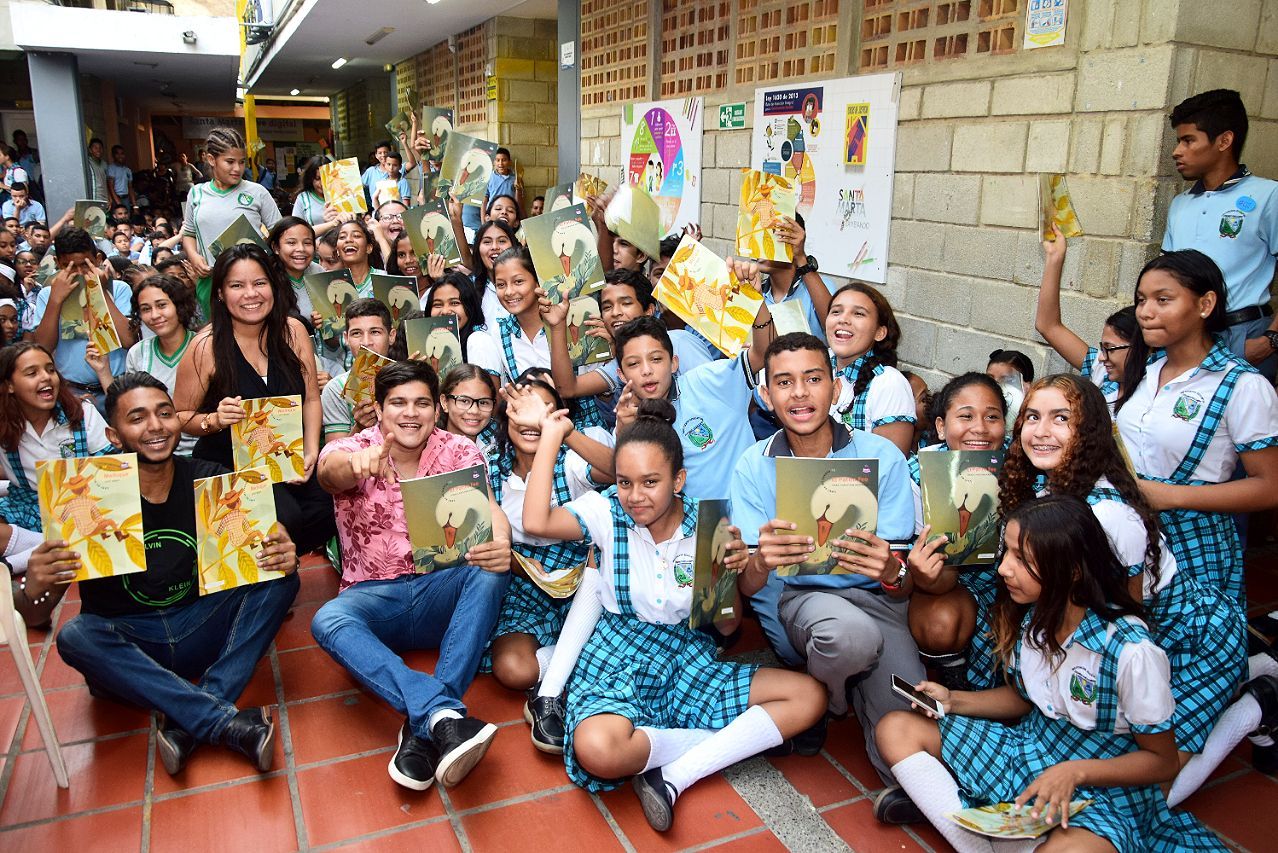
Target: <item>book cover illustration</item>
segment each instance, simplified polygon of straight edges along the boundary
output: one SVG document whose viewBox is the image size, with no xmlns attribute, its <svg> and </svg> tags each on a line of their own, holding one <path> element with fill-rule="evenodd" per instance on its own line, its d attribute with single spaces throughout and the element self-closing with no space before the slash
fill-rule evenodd
<svg viewBox="0 0 1278 853">
<path fill-rule="evenodd" d="M 80 557 L 81 567 L 76 573 L 75 580 L 88 580 L 145 571 L 146 562 L 136 453 L 43 460 L 36 461 L 37 492 L 45 541 L 63 540 Z"/>
<path fill-rule="evenodd" d="M 737 570 L 724 568 L 723 561 L 727 554 L 727 545 L 732 539 L 727 501 L 703 499 L 698 504 L 692 603 L 688 626 L 695 629 L 707 624 L 735 619 L 739 615 L 737 611 Z"/>
<path fill-rule="evenodd" d="M 76 283 L 71 293 L 61 306 L 59 318 L 60 338 L 64 340 L 84 339 L 95 346 L 100 354 L 110 353 L 122 346 L 113 318 L 108 308 L 107 297 L 97 276 L 76 275 L 74 279 Z"/>
<path fill-rule="evenodd" d="M 410 276 L 397 276 L 383 273 L 373 272 L 371 275 L 374 298 L 382 302 L 390 311 L 392 318 L 392 327 L 396 327 L 406 312 L 420 309 L 420 298 L 417 292 L 416 279 Z"/>
<path fill-rule="evenodd" d="M 374 382 L 380 369 L 388 364 L 394 363 L 393 359 L 378 354 L 367 347 L 361 347 L 355 357 L 343 388 L 343 397 L 353 406 L 374 401 Z"/>
<path fill-rule="evenodd" d="M 376 202 L 375 207 L 390 201 L 403 201 L 399 186 L 399 179 L 389 179 L 380 180 L 375 183 L 373 192 Z"/>
<path fill-rule="evenodd" d="M 1004 460 L 1004 453 L 1000 451 L 937 451 L 918 454 L 924 524 L 932 526 L 931 536 L 946 535 L 950 541 L 943 548 L 948 564 L 958 566 L 989 563 L 994 560 L 999 543 L 998 496 L 998 475 Z"/>
<path fill-rule="evenodd" d="M 319 172 L 324 199 L 327 205 L 331 205 L 338 213 L 367 213 L 367 203 L 356 158 L 346 158 L 321 165 Z"/>
<path fill-rule="evenodd" d="M 789 299 L 769 305 L 769 309 L 774 325 L 773 327 L 777 336 L 796 332 L 811 333 L 807 315 L 802 302 L 797 299 Z"/>
<path fill-rule="evenodd" d="M 404 225 L 414 252 L 418 259 L 420 269 L 426 270 L 430 254 L 438 254 L 444 256 L 446 265 L 458 264 L 461 260 L 461 255 L 445 203 L 437 199 L 424 204 L 412 207 L 404 213 Z"/>
<path fill-rule="evenodd" d="M 407 350 L 410 356 L 416 353 L 431 366 L 441 380 L 454 368 L 464 363 L 457 327 L 457 319 L 453 314 L 429 317 L 418 317 L 407 320 L 405 324 L 405 333 L 407 341 Z"/>
<path fill-rule="evenodd" d="M 1041 236 L 1044 241 L 1054 240 L 1053 224 L 1060 228 L 1065 238 L 1082 236 L 1083 232 L 1070 196 L 1065 176 L 1060 174 L 1040 174 L 1039 179 L 1039 199 L 1041 212 Z"/>
<path fill-rule="evenodd" d="M 318 331 L 322 340 L 329 341 L 339 340 L 346 329 L 345 311 L 351 303 L 360 297 L 348 269 L 337 270 L 306 274 L 303 279 L 313 310 L 321 316 L 321 322 Z"/>
<path fill-rule="evenodd" d="M 735 357 L 750 339 L 751 327 L 764 298 L 751 284 L 739 281 L 729 269 L 725 261 L 689 235 L 685 235 L 654 291 L 654 297 L 700 333 L 728 357 Z"/>
<path fill-rule="evenodd" d="M 109 220 L 108 209 L 108 202 L 90 199 L 88 200 L 77 200 L 74 205 L 73 221 L 75 226 L 84 230 L 97 239 L 105 239 L 105 230 Z"/>
<path fill-rule="evenodd" d="M 1005 802 L 959 810 L 945 815 L 949 820 L 966 829 L 988 837 L 1012 839 L 1036 839 L 1059 825 L 1059 818 L 1053 823 L 1047 823 L 1042 814 L 1038 819 L 1030 817 L 1032 806 L 1028 804 L 1018 807 L 1011 803 Z M 1091 804 L 1092 800 L 1073 800 L 1069 805 L 1069 817 L 1074 817 Z"/>
<path fill-rule="evenodd" d="M 418 572 L 424 573 L 461 564 L 470 548 L 492 540 L 492 517 L 487 485 L 487 472 L 485 466 L 477 465 L 471 467 L 433 476 L 400 481 L 414 563 Z"/>
<path fill-rule="evenodd" d="M 794 218 L 797 204 L 797 193 L 794 183 L 786 177 L 750 169 L 743 169 L 736 232 L 736 251 L 738 256 L 789 263 L 794 259 L 792 246 L 776 238 L 772 230 L 781 224 L 783 217 Z"/>
<path fill-rule="evenodd" d="M 608 229 L 635 246 L 651 258 L 658 258 L 660 254 L 660 242 L 664 232 L 661 222 L 661 210 L 646 190 L 628 184 L 620 186 L 604 212 L 605 222 Z"/>
<path fill-rule="evenodd" d="M 440 173 L 451 181 L 449 194 L 452 199 L 468 204 L 482 205 L 487 191 L 489 179 L 493 173 L 493 163 L 498 145 L 486 140 L 453 131 L 449 133 Z"/>
<path fill-rule="evenodd" d="M 550 213 L 570 206 L 574 203 L 573 194 L 573 182 L 568 182 L 554 185 L 548 188 L 545 194 L 544 212 Z"/>
<path fill-rule="evenodd" d="M 226 249 L 241 243 L 250 243 L 256 245 L 264 250 L 269 251 L 267 245 L 258 229 L 250 223 L 246 216 L 241 214 L 209 245 L 212 256 L 216 258 Z"/>
<path fill-rule="evenodd" d="M 868 152 L 870 108 L 870 103 L 853 103 L 847 105 L 845 128 L 845 141 L 844 164 L 848 166 L 866 166 Z"/>
<path fill-rule="evenodd" d="M 584 296 L 602 288 L 604 281 L 604 274 L 598 252 L 597 239 L 584 204 L 576 204 L 523 220 L 522 224 L 530 254 L 541 285 L 553 302 Z"/>
<path fill-rule="evenodd" d="M 876 531 L 878 515 L 878 459 L 808 458 L 781 457 L 776 460 L 777 498 L 776 513 L 778 518 L 798 525 L 795 531 L 779 531 L 787 535 L 810 536 L 814 543 L 814 550 L 804 562 L 777 568 L 778 575 L 848 574 L 847 570 L 838 567 L 832 542 L 843 538 L 848 529 Z"/>
<path fill-rule="evenodd" d="M 195 481 L 197 560 L 201 596 L 249 584 L 278 579 L 284 576 L 284 572 L 260 567 L 260 554 L 265 540 L 277 523 L 274 495 L 270 478 L 263 469 L 250 469 Z"/>
<path fill-rule="evenodd" d="M 421 109 L 421 121 L 418 131 L 426 136 L 429 143 L 428 156 L 429 160 L 438 166 L 443 160 L 447 143 L 453 127 L 453 110 L 449 108 L 443 108 L 424 105 Z"/>
<path fill-rule="evenodd" d="M 606 339 L 589 334 L 588 320 L 601 318 L 599 303 L 592 297 L 584 296 L 570 300 L 566 324 L 566 331 L 569 355 L 575 368 L 606 362 L 612 359 L 611 347 Z"/>
<path fill-rule="evenodd" d="M 242 400 L 246 417 L 232 426 L 232 445 L 235 471 L 259 468 L 266 470 L 272 483 L 294 481 L 302 478 L 305 473 L 301 395 Z"/>
<path fill-rule="evenodd" d="M 593 214 L 593 204 L 588 200 L 592 197 L 598 198 L 606 192 L 609 186 L 604 179 L 582 172 L 572 184 L 572 203 L 584 203 L 588 213 Z"/>
<path fill-rule="evenodd" d="M 33 275 L 38 283 L 42 286 L 48 286 L 58 271 L 56 259 L 56 254 L 51 245 L 41 259 Z"/>
<path fill-rule="evenodd" d="M 407 137 L 411 128 L 411 121 L 408 112 L 401 108 L 386 124 L 385 127 L 391 140 L 399 141 L 401 135 Z M 410 138 L 409 142 L 411 145 L 412 141 Z"/>
</svg>

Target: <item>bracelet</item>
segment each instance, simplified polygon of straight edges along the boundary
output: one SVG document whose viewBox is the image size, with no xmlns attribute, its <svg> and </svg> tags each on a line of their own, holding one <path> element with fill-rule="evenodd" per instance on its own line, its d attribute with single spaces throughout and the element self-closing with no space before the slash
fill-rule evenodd
<svg viewBox="0 0 1278 853">
<path fill-rule="evenodd" d="M 19 589 L 23 596 L 33 607 L 39 607 L 49 600 L 53 592 L 52 588 L 46 589 L 46 591 L 34 600 L 30 598 L 26 591 L 26 579 L 25 575 L 19 580 Z"/>
<path fill-rule="evenodd" d="M 908 575 L 908 568 L 906 563 L 899 555 L 894 552 L 892 556 L 896 556 L 900 566 L 897 576 L 892 583 L 880 581 L 880 585 L 883 589 L 891 591 L 898 591 L 903 587 L 905 580 Z"/>
<path fill-rule="evenodd" d="M 773 321 L 770 317 L 769 320 L 763 323 L 759 324 L 752 324 L 752 328 L 757 329 L 763 329 L 767 328 L 773 324 Z"/>
</svg>

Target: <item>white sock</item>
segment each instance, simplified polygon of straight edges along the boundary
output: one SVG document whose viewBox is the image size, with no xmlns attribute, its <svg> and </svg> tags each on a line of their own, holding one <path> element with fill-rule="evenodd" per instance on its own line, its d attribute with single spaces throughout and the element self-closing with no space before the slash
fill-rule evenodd
<svg viewBox="0 0 1278 853">
<path fill-rule="evenodd" d="M 539 669 L 538 678 L 539 683 L 544 678 L 555 649 L 555 645 L 551 645 L 538 648 L 535 654 Z"/>
<path fill-rule="evenodd" d="M 689 729 L 662 729 L 643 726 L 638 728 L 648 738 L 650 745 L 650 754 L 642 772 L 646 772 L 655 767 L 663 767 L 683 755 L 689 750 L 714 734 L 713 730 Z"/>
<path fill-rule="evenodd" d="M 1268 654 L 1260 653 L 1249 657 L 1248 662 L 1248 666 L 1249 672 L 1247 681 L 1250 681 L 1262 676 L 1269 675 L 1278 677 L 1278 660 Z"/>
<path fill-rule="evenodd" d="M 724 728 L 716 732 L 662 768 L 663 779 L 674 788 L 676 797 L 696 781 L 736 763 L 782 743 L 782 735 L 766 710 L 758 705 L 749 708 Z"/>
<path fill-rule="evenodd" d="M 1168 807 L 1177 806 L 1195 792 L 1207 778 L 1242 740 L 1249 733 L 1260 725 L 1262 716 L 1260 706 L 1254 697 L 1249 694 L 1245 694 L 1226 709 L 1210 733 L 1201 754 L 1194 755 L 1178 773 L 1167 796 Z"/>
<path fill-rule="evenodd" d="M 581 653 L 591 636 L 603 610 L 599 592 L 600 588 L 599 571 L 588 567 L 584 572 L 557 642 L 552 648 L 554 652 L 542 675 L 538 696 L 560 696 L 564 691 Z"/>
<path fill-rule="evenodd" d="M 956 781 L 940 761 L 926 752 L 918 752 L 907 757 L 890 768 L 893 776 L 941 835 L 960 853 L 990 853 L 995 849 L 990 841 L 979 835 L 968 831 L 948 819 L 945 814 L 963 809 Z"/>
<path fill-rule="evenodd" d="M 431 730 L 441 719 L 461 719 L 464 715 L 454 709 L 446 708 L 432 713 L 428 719 L 428 726 Z"/>
</svg>

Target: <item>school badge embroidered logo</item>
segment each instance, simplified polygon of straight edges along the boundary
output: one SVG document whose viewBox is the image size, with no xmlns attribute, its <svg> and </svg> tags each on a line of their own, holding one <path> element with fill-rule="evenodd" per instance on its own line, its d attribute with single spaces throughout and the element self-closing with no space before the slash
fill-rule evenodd
<svg viewBox="0 0 1278 853">
<path fill-rule="evenodd" d="M 237 193 L 237 202 L 242 206 L 251 206 L 253 202 L 253 198 L 249 193 L 243 192 Z"/>
<path fill-rule="evenodd" d="M 702 417 L 694 417 L 685 422 L 685 436 L 693 446 L 700 450 L 704 450 L 713 444 L 715 440 L 712 430 Z"/>
<path fill-rule="evenodd" d="M 1241 211 L 1235 209 L 1228 211 L 1222 215 L 1219 225 L 1219 235 L 1233 240 L 1240 234 L 1245 216 Z"/>
<path fill-rule="evenodd" d="M 1074 667 L 1071 673 L 1069 691 L 1072 699 L 1090 707 L 1095 702 L 1097 694 L 1097 685 L 1095 676 L 1082 667 Z"/>
<path fill-rule="evenodd" d="M 1205 402 L 1202 396 L 1194 392 L 1183 392 L 1174 405 L 1172 413 L 1175 418 L 1188 422 L 1196 418 Z"/>
<path fill-rule="evenodd" d="M 693 585 L 694 571 L 694 561 L 692 557 L 688 556 L 678 556 L 673 563 L 673 568 L 676 581 L 680 587 L 689 587 Z"/>
</svg>

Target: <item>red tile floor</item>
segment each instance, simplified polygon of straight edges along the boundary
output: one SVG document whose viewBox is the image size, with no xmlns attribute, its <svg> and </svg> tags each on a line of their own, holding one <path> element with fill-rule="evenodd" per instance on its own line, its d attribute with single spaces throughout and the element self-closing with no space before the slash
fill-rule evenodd
<svg viewBox="0 0 1278 853">
<path fill-rule="evenodd" d="M 293 611 L 240 704 L 274 704 L 280 731 L 274 772 L 259 776 L 242 758 L 208 746 L 197 752 L 179 780 L 168 777 L 157 759 L 154 732 L 147 714 L 90 698 L 81 678 L 60 661 L 49 631 L 31 630 L 29 639 L 73 781 L 68 791 L 56 788 L 9 655 L 0 656 L 0 745 L 13 744 L 0 754 L 0 850 L 70 850 L 91 845 L 94 851 L 325 850 L 612 851 L 688 850 L 765 851 L 792 849 L 835 848 L 841 842 L 858 851 L 943 850 L 947 847 L 931 827 L 896 828 L 879 825 L 871 815 L 871 795 L 880 784 L 866 757 L 856 722 L 836 722 L 821 756 L 757 761 L 700 783 L 679 801 L 675 829 L 661 836 L 649 830 L 629 788 L 593 797 L 569 784 L 560 761 L 533 750 L 521 717 L 521 698 L 482 675 L 464 698 L 478 716 L 500 724 L 499 734 L 483 763 L 459 788 L 413 793 L 393 784 L 385 770 L 400 721 L 387 707 L 355 686 L 345 672 L 313 644 L 308 625 L 317 606 L 337 591 L 333 570 L 312 561 L 302 570 L 302 588 Z M 1278 811 L 1278 782 L 1251 770 L 1245 743 L 1188 806 L 1236 849 L 1272 849 L 1272 824 L 1255 816 Z M 1278 609 L 1278 550 L 1249 560 L 1249 584 L 1256 612 Z M 73 588 L 55 617 L 60 625 L 80 608 Z M 757 630 L 732 649 L 735 653 L 763 647 Z M 433 665 L 434 653 L 418 653 L 411 660 L 424 668 Z"/>
</svg>

